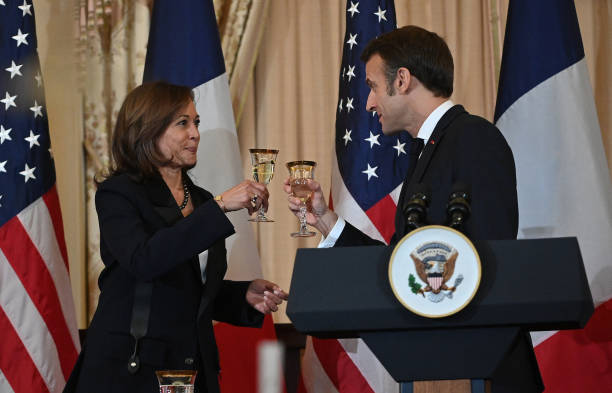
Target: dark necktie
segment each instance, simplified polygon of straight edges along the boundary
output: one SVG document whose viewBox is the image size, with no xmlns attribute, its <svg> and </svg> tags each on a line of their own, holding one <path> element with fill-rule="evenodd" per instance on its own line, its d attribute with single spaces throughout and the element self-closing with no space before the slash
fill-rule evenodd
<svg viewBox="0 0 612 393">
<path fill-rule="evenodd" d="M 417 164 L 420 155 L 423 149 L 424 144 L 424 140 L 419 138 L 414 138 L 411 145 L 409 156 L 410 163 L 405 180 L 405 184 L 409 181 L 413 174 Z"/>
</svg>

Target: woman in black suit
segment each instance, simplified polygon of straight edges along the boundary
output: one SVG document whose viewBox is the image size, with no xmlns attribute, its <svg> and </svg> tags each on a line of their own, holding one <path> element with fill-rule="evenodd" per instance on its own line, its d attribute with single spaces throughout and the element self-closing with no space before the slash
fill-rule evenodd
<svg viewBox="0 0 612 393">
<path fill-rule="evenodd" d="M 99 219 L 101 256 L 105 266 L 99 278 L 100 295 L 98 306 L 88 331 L 88 336 L 65 390 L 69 392 L 154 392 L 159 390 L 154 371 L 164 369 L 197 369 L 196 392 L 218 393 L 218 355 L 212 325 L 212 319 L 244 326 L 261 326 L 263 315 L 275 310 L 288 296 L 275 284 L 259 279 L 249 282 L 223 281 L 227 266 L 224 240 L 235 231 L 225 212 L 246 208 L 251 214 L 262 205 L 267 208 L 268 192 L 264 185 L 247 180 L 213 198 L 209 192 L 194 185 L 186 172 L 195 165 L 199 140 L 198 125 L 200 121 L 190 88 L 155 82 L 136 87 L 126 98 L 119 112 L 112 142 L 112 164 L 110 175 L 99 185 L 96 195 L 96 207 Z"/>
</svg>

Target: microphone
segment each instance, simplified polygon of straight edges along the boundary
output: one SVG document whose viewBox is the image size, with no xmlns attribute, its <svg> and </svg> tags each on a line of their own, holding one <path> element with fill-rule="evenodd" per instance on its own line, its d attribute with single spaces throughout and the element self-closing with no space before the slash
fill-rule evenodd
<svg viewBox="0 0 612 393">
<path fill-rule="evenodd" d="M 470 187 L 466 184 L 462 182 L 457 182 L 452 186 L 452 191 L 449 197 L 449 201 L 447 205 L 447 218 L 448 222 L 447 226 L 460 231 L 465 221 L 470 217 L 471 211 L 470 204 L 471 200 L 470 195 Z"/>
<path fill-rule="evenodd" d="M 427 211 L 431 198 L 431 190 L 429 185 L 424 183 L 415 184 L 413 194 L 404 202 L 403 211 L 404 215 L 406 218 L 406 233 L 407 233 L 424 225 L 427 215 Z"/>
</svg>

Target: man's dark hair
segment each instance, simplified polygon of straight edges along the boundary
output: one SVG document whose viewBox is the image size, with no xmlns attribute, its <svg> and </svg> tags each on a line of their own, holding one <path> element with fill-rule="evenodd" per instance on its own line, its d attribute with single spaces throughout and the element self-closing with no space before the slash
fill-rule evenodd
<svg viewBox="0 0 612 393">
<path fill-rule="evenodd" d="M 361 60 L 367 62 L 373 55 L 377 54 L 384 60 L 385 72 L 389 94 L 393 92 L 392 85 L 396 78 L 398 69 L 405 66 L 428 90 L 433 92 L 435 96 L 450 97 L 453 91 L 453 80 L 454 66 L 452 56 L 446 43 L 440 36 L 417 26 L 405 26 L 384 34 L 383 34 L 369 42 L 361 55 Z"/>
</svg>

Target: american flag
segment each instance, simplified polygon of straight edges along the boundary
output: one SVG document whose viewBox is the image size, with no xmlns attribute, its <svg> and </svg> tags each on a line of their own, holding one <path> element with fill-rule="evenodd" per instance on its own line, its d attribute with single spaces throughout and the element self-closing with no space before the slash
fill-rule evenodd
<svg viewBox="0 0 612 393">
<path fill-rule="evenodd" d="M 333 160 L 331 201 L 334 209 L 340 216 L 371 237 L 388 243 L 395 230 L 394 219 L 398 196 L 411 161 L 412 140 L 406 132 L 396 136 L 383 136 L 376 113 L 367 112 L 366 105 L 369 89 L 365 82 L 365 65 L 359 58 L 368 41 L 396 28 L 395 8 L 392 0 L 382 0 L 354 1 L 348 0 L 346 8 L 346 29 L 343 45 L 343 53 L 339 79 L 339 95 L 337 105 L 335 152 L 337 160 Z M 301 391 L 311 393 L 331 393 L 348 391 L 362 393 L 397 392 L 399 387 L 361 340 L 323 340 L 309 337 L 303 361 Z"/>
<path fill-rule="evenodd" d="M 0 329 L 2 340 L 0 347 L 0 392 L 61 392 L 76 360 L 80 347 L 68 270 L 68 262 L 58 197 L 55 185 L 55 172 L 51 148 L 40 66 L 38 57 L 33 5 L 26 1 L 0 0 L 0 255 Z"/>
<path fill-rule="evenodd" d="M 347 0 L 346 31 L 343 46 L 343 53 L 339 81 L 339 94 L 337 110 L 335 148 L 337 163 L 332 180 L 332 197 L 335 210 L 354 225 L 372 237 L 388 242 L 394 232 L 394 215 L 399 192 L 410 162 L 408 155 L 411 150 L 412 138 L 406 133 L 402 133 L 398 136 L 385 136 L 382 132 L 376 113 L 367 112 L 366 105 L 369 89 L 365 82 L 365 65 L 360 59 L 360 55 L 368 42 L 383 33 L 395 29 L 396 25 L 394 4 L 392 0 L 352 2 Z"/>
</svg>

